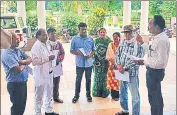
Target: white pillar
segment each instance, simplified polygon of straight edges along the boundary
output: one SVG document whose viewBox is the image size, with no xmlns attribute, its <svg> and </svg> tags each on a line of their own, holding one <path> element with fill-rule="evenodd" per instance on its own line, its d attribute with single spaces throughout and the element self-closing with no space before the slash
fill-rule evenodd
<svg viewBox="0 0 177 115">
<path fill-rule="evenodd" d="M 148 20 L 149 6 L 149 1 L 141 1 L 141 13 L 140 26 L 140 34 L 144 35 L 148 35 Z"/>
<path fill-rule="evenodd" d="M 131 1 L 123 1 L 123 26 L 131 24 Z"/>
<path fill-rule="evenodd" d="M 17 11 L 18 15 L 22 17 L 25 27 L 26 25 L 26 12 L 25 1 L 17 1 Z"/>
<path fill-rule="evenodd" d="M 41 28 L 47 29 L 46 28 L 46 16 L 45 5 L 45 1 L 37 1 L 37 9 L 38 23 L 38 29 Z"/>
</svg>

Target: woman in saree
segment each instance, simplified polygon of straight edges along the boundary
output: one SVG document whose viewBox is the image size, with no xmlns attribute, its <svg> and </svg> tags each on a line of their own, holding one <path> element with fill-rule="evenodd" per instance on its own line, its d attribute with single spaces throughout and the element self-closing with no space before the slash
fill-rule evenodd
<svg viewBox="0 0 177 115">
<path fill-rule="evenodd" d="M 115 62 L 115 58 L 116 52 L 119 47 L 120 39 L 120 34 L 119 32 L 115 32 L 114 34 L 113 32 L 113 42 L 111 42 L 108 46 L 107 52 L 106 54 L 106 58 L 108 61 L 108 65 L 107 80 L 107 87 L 111 92 L 111 96 L 113 100 L 118 101 L 119 99 L 119 88 L 120 90 L 119 80 L 115 79 L 115 76 L 114 69 L 116 69 Z"/>
<path fill-rule="evenodd" d="M 108 65 L 108 61 L 106 59 L 106 54 L 109 43 L 113 41 L 108 37 L 106 35 L 106 29 L 104 28 L 102 28 L 98 30 L 99 37 L 95 39 L 95 44 L 96 50 L 94 56 L 94 77 L 93 90 L 92 92 L 94 97 L 100 97 L 104 98 L 108 97 L 109 93 L 110 93 L 108 88 L 107 90 L 107 77 Z"/>
</svg>

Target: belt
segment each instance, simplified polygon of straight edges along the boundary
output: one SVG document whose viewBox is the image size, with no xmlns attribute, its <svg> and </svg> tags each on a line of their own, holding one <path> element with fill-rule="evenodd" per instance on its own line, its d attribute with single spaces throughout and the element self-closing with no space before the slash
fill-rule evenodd
<svg viewBox="0 0 177 115">
<path fill-rule="evenodd" d="M 156 70 L 161 71 L 159 70 L 163 71 L 166 69 L 157 69 L 151 68 L 147 66 L 146 69 L 151 70 Z"/>
</svg>

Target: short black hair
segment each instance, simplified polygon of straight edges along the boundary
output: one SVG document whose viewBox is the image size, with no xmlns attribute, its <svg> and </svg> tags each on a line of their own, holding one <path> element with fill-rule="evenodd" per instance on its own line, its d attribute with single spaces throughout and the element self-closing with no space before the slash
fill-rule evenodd
<svg viewBox="0 0 177 115">
<path fill-rule="evenodd" d="M 52 27 L 51 27 L 47 29 L 47 33 L 51 33 L 56 32 L 56 29 Z"/>
<path fill-rule="evenodd" d="M 87 24 L 82 22 L 78 25 L 78 29 L 80 29 L 80 27 L 87 27 Z"/>
<path fill-rule="evenodd" d="M 155 15 L 153 19 L 154 19 L 153 25 L 154 23 L 154 25 L 158 25 L 158 26 L 161 30 L 162 32 L 166 26 L 165 27 L 165 22 L 164 18 L 160 15 Z"/>
<path fill-rule="evenodd" d="M 118 35 L 119 39 L 120 37 L 120 33 L 118 32 L 114 32 L 113 35 L 114 37 L 115 34 Z"/>
</svg>

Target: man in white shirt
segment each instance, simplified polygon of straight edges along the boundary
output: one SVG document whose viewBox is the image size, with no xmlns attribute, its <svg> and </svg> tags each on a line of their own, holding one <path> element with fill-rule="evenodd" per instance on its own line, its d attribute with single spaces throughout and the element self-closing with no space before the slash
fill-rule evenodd
<svg viewBox="0 0 177 115">
<path fill-rule="evenodd" d="M 53 82 L 52 59 L 53 61 L 55 57 L 52 53 L 50 49 L 50 45 L 47 42 L 48 38 L 47 33 L 45 29 L 39 29 L 36 34 L 36 38 L 37 40 L 34 44 L 31 50 L 32 59 L 32 63 L 34 67 L 33 73 L 35 85 L 35 114 L 38 115 L 42 115 L 41 110 L 43 98 L 44 95 L 45 97 L 45 115 L 59 115 L 59 114 L 54 112 L 53 109 L 53 99 L 52 101 L 53 95 Z"/>
<path fill-rule="evenodd" d="M 141 65 L 146 65 L 147 70 L 146 73 L 146 81 L 148 92 L 148 96 L 149 102 L 151 106 L 151 115 L 163 115 L 163 107 L 164 107 L 162 94 L 161 89 L 161 82 L 163 79 L 165 75 L 165 69 L 167 65 L 168 60 L 170 51 L 170 42 L 168 37 L 164 31 L 163 33 L 163 31 L 165 27 L 165 21 L 162 16 L 158 15 L 155 15 L 153 19 L 149 21 L 149 32 L 153 34 L 154 35 L 154 39 L 150 45 L 149 44 L 148 55 L 147 60 L 142 60 L 134 61 L 136 64 Z M 146 45 L 142 43 L 144 43 L 141 36 L 139 36 L 137 40 L 143 45 L 145 46 Z"/>
</svg>

